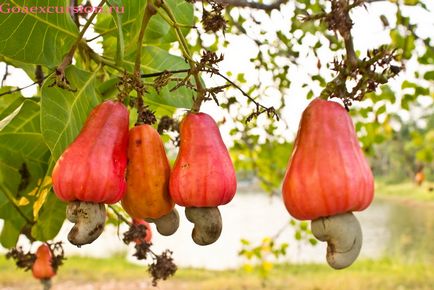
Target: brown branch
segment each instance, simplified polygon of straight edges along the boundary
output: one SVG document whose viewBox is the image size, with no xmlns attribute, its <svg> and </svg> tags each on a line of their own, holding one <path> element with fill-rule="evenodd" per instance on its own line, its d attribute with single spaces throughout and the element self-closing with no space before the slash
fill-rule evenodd
<svg viewBox="0 0 434 290">
<path fill-rule="evenodd" d="M 173 74 L 182 73 L 186 73 L 190 71 L 190 69 L 180 69 L 182 70 L 177 70 L 169 71 L 167 70 L 159 72 L 146 74 L 142 74 L 141 77 L 142 78 L 146 78 L 157 77 L 167 73 Z"/>
<path fill-rule="evenodd" d="M 63 62 L 59 65 L 57 69 L 57 73 L 63 75 L 66 68 L 66 67 L 72 63 L 73 56 L 81 41 L 85 33 L 91 24 L 93 20 L 97 15 L 96 11 L 93 12 L 93 13 L 87 21 L 83 28 L 80 32 L 77 38 L 71 47 L 69 51 L 65 57 L 64 56 Z M 98 7 L 102 7 L 105 3 L 108 0 L 101 0 L 101 1 L 98 6 Z"/>
<path fill-rule="evenodd" d="M 249 8 L 267 11 L 271 11 L 280 8 L 280 5 L 287 3 L 289 0 L 276 0 L 273 2 L 269 4 L 262 3 L 256 2 L 252 2 L 245 0 L 213 0 L 213 2 L 226 6 L 232 7 L 245 8 Z M 198 0 L 201 1 L 208 1 L 206 0 Z"/>
</svg>

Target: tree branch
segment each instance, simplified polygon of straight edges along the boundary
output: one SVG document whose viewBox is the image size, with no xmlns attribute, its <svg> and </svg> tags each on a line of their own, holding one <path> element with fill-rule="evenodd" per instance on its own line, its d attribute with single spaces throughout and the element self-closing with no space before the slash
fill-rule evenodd
<svg viewBox="0 0 434 290">
<path fill-rule="evenodd" d="M 262 3 L 256 2 L 252 2 L 245 0 L 213 0 L 213 2 L 226 6 L 242 8 L 249 8 L 267 11 L 273 11 L 271 10 L 279 9 L 280 5 L 286 3 L 290 0 L 276 0 L 269 4 Z M 205 0 L 198 0 L 201 1 L 207 1 Z"/>
<path fill-rule="evenodd" d="M 6 63 L 4 76 L 3 77 L 1 81 L 0 87 L 3 87 L 4 85 L 4 83 L 9 75 L 9 69 L 8 71 L 9 65 Z"/>
<path fill-rule="evenodd" d="M 246 0 L 213 0 L 213 2 L 226 6 L 232 7 L 245 8 L 257 9 L 259 10 L 270 11 L 274 10 L 279 9 L 282 4 L 286 4 L 290 0 L 275 0 L 272 2 L 268 4 L 257 2 L 253 2 Z M 388 0 L 364 0 L 365 3 L 369 3 L 386 1 Z M 205 2 L 208 0 L 197 0 L 200 1 Z"/>
</svg>

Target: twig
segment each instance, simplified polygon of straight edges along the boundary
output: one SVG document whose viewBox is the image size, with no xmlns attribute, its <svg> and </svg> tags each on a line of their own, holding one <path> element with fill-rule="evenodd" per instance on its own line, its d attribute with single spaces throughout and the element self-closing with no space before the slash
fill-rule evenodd
<svg viewBox="0 0 434 290">
<path fill-rule="evenodd" d="M 80 41 L 79 46 L 80 49 L 84 51 L 90 58 L 91 59 L 97 63 L 97 64 L 106 65 L 120 72 L 124 71 L 121 67 L 117 66 L 114 61 L 99 55 L 99 54 L 94 51 L 93 50 L 85 41 Z"/>
<path fill-rule="evenodd" d="M 177 70 L 169 71 L 167 70 L 159 72 L 147 74 L 143 74 L 142 73 L 141 78 L 148 78 L 160 76 L 167 73 L 173 74 L 182 73 L 186 73 L 190 71 L 190 69 L 180 69 L 182 70 Z"/>
<path fill-rule="evenodd" d="M 108 205 L 108 206 L 114 213 L 118 218 L 130 226 L 133 224 L 128 220 L 120 213 L 117 210 L 113 205 Z"/>
<path fill-rule="evenodd" d="M 153 113 L 148 110 L 144 103 L 143 96 L 145 91 L 145 87 L 141 79 L 140 71 L 141 69 L 141 55 L 144 35 L 147 27 L 152 16 L 157 13 L 155 6 L 153 4 L 153 0 L 148 0 L 144 13 L 142 21 L 141 27 L 137 41 L 137 46 L 135 64 L 133 74 L 134 87 L 137 93 L 136 105 L 137 107 L 137 120 L 136 124 L 153 124 L 155 121 L 155 117 Z"/>
<path fill-rule="evenodd" d="M 1 81 L 1 85 L 0 86 L 2 87 L 4 86 L 4 82 L 5 82 L 9 74 L 8 68 L 9 70 L 9 66 L 7 63 L 5 67 L 5 72 L 3 77 Z"/>
<path fill-rule="evenodd" d="M 278 119 L 279 119 L 279 117 L 277 113 L 275 112 L 273 107 L 267 107 L 259 103 L 248 94 L 240 87 L 235 83 L 229 79 L 229 78 L 217 71 L 205 71 L 217 75 L 224 79 L 234 87 L 238 90 L 247 98 L 255 104 L 257 108 L 261 108 L 265 109 L 263 111 L 259 111 L 259 113 L 270 112 L 268 111 L 273 111 L 273 115 Z"/>
<path fill-rule="evenodd" d="M 286 3 L 290 0 L 276 0 L 273 2 L 269 4 L 261 3 L 262 2 L 257 2 L 242 0 L 213 0 L 213 2 L 226 6 L 233 7 L 244 8 L 248 8 L 267 11 L 271 11 L 277 9 L 279 9 L 281 5 Z M 208 0 L 200 0 L 203 1 L 203 2 Z"/>
<path fill-rule="evenodd" d="M 201 104 L 205 98 L 206 91 L 201 82 L 199 75 L 200 70 L 198 68 L 196 63 L 192 58 L 190 53 L 188 44 L 182 32 L 170 7 L 164 2 L 160 2 L 159 5 L 164 11 L 173 23 L 168 23 L 174 28 L 177 39 L 180 45 L 181 50 L 184 56 L 187 60 L 191 68 L 190 72 L 193 77 L 195 81 L 197 95 L 194 100 L 191 110 L 193 112 L 199 112 Z"/>
<path fill-rule="evenodd" d="M 65 75 L 64 77 L 64 72 L 67 66 L 69 66 L 72 62 L 73 57 L 75 52 L 79 45 L 85 33 L 91 24 L 94 18 L 97 16 L 98 12 L 94 11 L 87 21 L 86 23 L 80 32 L 77 38 L 67 54 L 64 58 L 61 64 L 57 67 L 56 72 L 57 75 L 60 81 L 60 83 L 58 81 L 58 84 L 66 82 Z M 98 7 L 102 7 L 105 3 L 108 0 L 101 0 L 101 1 L 98 6 Z"/>
<path fill-rule="evenodd" d="M 15 93 L 28 88 L 34 85 L 38 84 L 38 81 L 34 82 L 33 83 L 23 87 L 17 88 L 16 89 L 1 93 L 0 96 L 0 97 L 6 95 Z M 51 73 L 43 78 L 44 80 L 51 76 L 53 73 L 52 71 Z"/>
<path fill-rule="evenodd" d="M 136 57 L 135 61 L 134 74 L 136 77 L 140 77 L 141 54 L 143 40 L 145 31 L 148 24 L 152 16 L 156 14 L 157 13 L 155 8 L 152 3 L 154 1 L 148 1 L 148 2 L 145 9 L 144 15 L 142 20 L 141 29 L 139 33 L 137 45 Z"/>
</svg>

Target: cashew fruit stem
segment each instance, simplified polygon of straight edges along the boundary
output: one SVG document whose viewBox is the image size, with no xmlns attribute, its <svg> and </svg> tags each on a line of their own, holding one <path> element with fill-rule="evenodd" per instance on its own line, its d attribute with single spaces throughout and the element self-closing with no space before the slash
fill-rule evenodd
<svg viewBox="0 0 434 290">
<path fill-rule="evenodd" d="M 146 221 L 155 224 L 158 232 L 162 235 L 167 236 L 174 234 L 177 230 L 179 226 L 179 214 L 178 212 L 174 207 L 173 210 L 167 214 L 159 218 L 155 219 L 148 218 Z"/>
<path fill-rule="evenodd" d="M 202 246 L 211 244 L 215 242 L 219 237 L 221 233 L 222 229 L 222 222 L 221 215 L 218 208 L 216 207 L 196 208 L 198 207 L 187 207 L 185 210 L 186 217 L 190 222 L 194 223 L 194 227 L 192 233 L 192 238 L 195 243 Z"/>
<path fill-rule="evenodd" d="M 311 225 L 312 233 L 318 240 L 327 242 L 328 245 L 326 258 L 329 265 L 335 269 L 342 269 L 351 265 L 357 258 L 360 252 L 362 244 L 362 233 L 360 224 L 355 216 L 351 212 L 334 216 L 316 219 L 312 221 Z"/>
<path fill-rule="evenodd" d="M 50 290 L 52 286 L 52 282 L 51 279 L 41 279 L 41 283 L 43 287 L 43 290 Z"/>
<path fill-rule="evenodd" d="M 68 202 L 66 212 L 66 216 L 69 221 L 75 224 L 68 234 L 68 240 L 73 244 L 79 247 L 86 244 L 90 244 L 100 236 L 104 229 L 106 218 L 106 212 L 105 205 L 101 203 L 97 203 L 78 201 Z"/>
</svg>

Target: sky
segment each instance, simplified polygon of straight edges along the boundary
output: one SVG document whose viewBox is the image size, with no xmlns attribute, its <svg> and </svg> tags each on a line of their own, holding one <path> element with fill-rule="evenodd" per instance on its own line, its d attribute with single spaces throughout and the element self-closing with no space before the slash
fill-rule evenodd
<svg viewBox="0 0 434 290">
<path fill-rule="evenodd" d="M 352 31 L 356 50 L 364 51 L 371 49 L 388 42 L 389 38 L 388 30 L 384 28 L 379 16 L 383 14 L 388 18 L 390 23 L 394 23 L 396 9 L 385 1 L 368 4 L 366 9 L 361 7 L 353 10 L 352 15 L 354 26 Z M 280 118 L 285 120 L 289 127 L 280 126 L 280 128 L 290 141 L 295 136 L 301 114 L 309 101 L 305 99 L 307 90 L 300 87 L 309 73 L 316 72 L 317 59 L 306 55 L 308 51 L 306 46 L 305 55 L 301 54 L 300 62 L 302 66 L 291 66 L 289 76 L 292 82 L 291 89 L 285 92 L 288 104 Z M 258 79 L 258 73 L 249 59 L 256 56 L 256 50 L 252 40 L 246 37 L 227 35 L 226 40 L 231 44 L 219 51 L 224 54 L 224 61 L 218 65 L 222 73 L 231 71 L 234 76 L 240 73 L 244 73 L 247 80 L 254 80 Z M 275 27 L 283 29 L 290 26 L 290 19 L 292 15 L 291 0 L 287 6 L 282 8 L 282 14 L 274 11 L 271 18 L 265 17 L 262 11 L 255 12 L 255 16 L 262 21 L 262 25 L 271 29 Z M 406 7 L 405 11 L 418 25 L 418 34 L 422 36 L 432 35 L 434 28 L 434 22 L 431 14 L 418 8 Z M 15 86 L 23 86 L 33 83 L 22 70 L 9 67 L 10 74 L 4 85 Z M 407 71 L 399 75 L 396 79 L 391 81 L 390 85 L 398 90 L 402 80 L 412 78 L 412 72 L 418 62 L 406 62 Z M 201 110 L 210 114 L 217 120 L 221 120 L 224 113 L 214 102 L 206 102 Z M 325 48 L 317 51 L 323 63 L 331 62 L 335 55 Z M 226 144 L 230 145 L 232 143 L 228 132 L 232 125 L 230 121 L 225 125 L 220 127 Z M 209 87 L 222 84 L 221 80 L 204 76 L 205 81 Z M 261 72 L 259 76 L 264 83 L 272 84 L 273 80 L 269 74 Z M 261 103 L 267 106 L 279 104 L 272 101 L 273 92 L 269 91 L 269 97 Z M 34 86 L 22 91 L 24 96 L 32 96 L 36 91 L 36 87 Z M 229 90 L 224 96 L 236 95 L 239 99 L 244 98 L 234 90 Z M 428 8 L 434 13 L 434 1 L 426 1 Z M 388 111 L 400 111 L 399 106 L 389 106 Z M 0 77 L 4 74 L 5 64 L 0 63 Z M 400 113 L 405 120 L 410 118 L 410 114 L 402 111 Z M 304 41 L 306 45 L 310 42 L 314 41 L 314 37 L 306 37 Z M 427 105 L 432 104 L 432 99 L 422 100 Z M 315 93 L 320 93 L 321 87 L 314 87 Z M 243 89 L 248 90 L 248 86 L 244 85 Z M 97 51 L 102 49 L 96 46 Z M 240 110 L 249 110 L 244 107 Z M 86 35 L 92 36 L 92 32 Z M 261 121 L 257 124 L 261 127 Z M 370 105 L 369 101 L 364 103 Z"/>
</svg>

